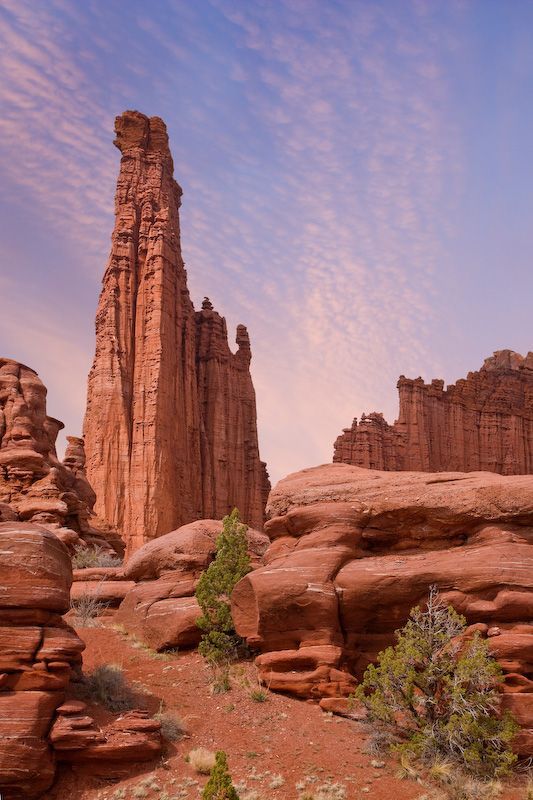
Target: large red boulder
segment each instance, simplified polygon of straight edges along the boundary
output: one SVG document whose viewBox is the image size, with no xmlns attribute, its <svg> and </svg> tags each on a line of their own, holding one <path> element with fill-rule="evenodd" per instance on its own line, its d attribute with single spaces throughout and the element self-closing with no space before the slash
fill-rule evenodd
<svg viewBox="0 0 533 800">
<path fill-rule="evenodd" d="M 243 578 L 232 593 L 232 613 L 238 633 L 264 654 L 256 660 L 262 677 L 270 686 L 302 696 L 322 697 L 346 694 L 380 650 L 394 641 L 394 631 L 404 625 L 412 607 L 424 601 L 430 585 L 436 584 L 444 599 L 465 615 L 469 624 L 478 623 L 505 672 L 505 701 L 523 726 L 519 749 L 528 754 L 533 746 L 531 702 L 533 683 L 531 647 L 533 636 L 533 476 L 502 476 L 490 473 L 422 473 L 373 471 L 343 464 L 329 464 L 289 475 L 272 490 L 267 508 L 270 518 L 264 527 L 272 542 L 264 557 L 265 565 Z"/>
<path fill-rule="evenodd" d="M 124 567 L 124 576 L 131 581 L 138 581 L 126 594 L 114 619 L 128 631 L 156 650 L 162 650 L 175 647 L 191 647 L 198 644 L 201 634 L 195 622 L 201 613 L 194 594 L 198 579 L 215 557 L 217 539 L 222 530 L 222 521 L 208 520 L 195 521 L 147 543 L 133 554 Z M 269 543 L 268 536 L 248 527 L 247 534 L 249 553 L 253 567 L 262 564 L 262 557 Z"/>
</svg>

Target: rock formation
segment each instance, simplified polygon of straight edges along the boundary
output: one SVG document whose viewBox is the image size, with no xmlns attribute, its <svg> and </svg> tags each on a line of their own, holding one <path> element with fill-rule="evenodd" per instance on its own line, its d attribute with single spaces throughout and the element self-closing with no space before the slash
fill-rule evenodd
<svg viewBox="0 0 533 800">
<path fill-rule="evenodd" d="M 97 494 L 96 513 L 125 535 L 130 553 L 148 540 L 202 517 L 222 517 L 236 505 L 244 521 L 256 527 L 262 527 L 264 506 L 269 487 L 265 466 L 259 459 L 254 391 L 249 371 L 250 349 L 246 328 L 238 326 L 236 355 L 228 347 L 225 322 L 205 299 L 201 312 L 195 312 L 187 287 L 187 277 L 181 253 L 179 213 L 182 191 L 173 177 L 173 163 L 163 120 L 129 110 L 116 119 L 116 144 L 122 155 L 115 201 L 116 216 L 108 265 L 104 276 L 96 320 L 96 352 L 89 378 L 87 409 L 84 428 L 88 477 Z"/>
<path fill-rule="evenodd" d="M 63 622 L 61 614 L 68 610 L 71 573 L 71 563 L 65 546 L 49 531 L 38 525 L 16 523 L 0 523 L 0 587 L 0 791 L 5 797 L 28 798 L 37 796 L 51 785 L 55 771 L 54 757 L 46 739 L 57 709 L 62 703 L 73 670 L 79 669 L 84 644 L 70 627 Z"/>
<path fill-rule="evenodd" d="M 131 712 L 111 721 L 103 730 L 88 716 L 86 704 L 79 702 L 65 701 L 71 678 L 80 676 L 81 654 L 85 646 L 76 633 L 61 617 L 69 608 L 72 573 L 71 561 L 66 546 L 46 528 L 31 523 L 3 522 L 0 526 L 0 712 L 0 793 L 5 800 L 29 800 L 40 796 L 53 782 L 57 761 L 82 763 L 94 760 L 105 762 L 149 760 L 161 752 L 160 722 L 148 719 L 145 712 Z"/>
<path fill-rule="evenodd" d="M 36 373 L 32 369 L 10 359 L 0 358 L 0 521 L 31 521 L 46 526 L 70 546 L 85 543 L 107 546 L 106 536 L 92 527 L 90 522 L 95 496 L 85 474 L 83 440 L 75 437 L 69 437 L 64 464 L 58 460 L 55 444 L 58 433 L 64 424 L 46 414 L 46 388 Z"/>
<path fill-rule="evenodd" d="M 201 633 L 195 622 L 201 613 L 195 597 L 195 590 L 199 578 L 215 557 L 216 549 L 216 540 L 222 529 L 222 521 L 206 519 L 193 522 L 146 544 L 132 555 L 124 567 L 124 578 L 138 582 L 126 595 L 115 617 L 116 622 L 122 624 L 128 632 L 137 636 L 156 651 L 176 647 L 190 647 L 198 644 Z M 269 542 L 265 534 L 248 528 L 247 535 L 252 566 L 258 567 Z"/>
<path fill-rule="evenodd" d="M 486 359 L 482 368 L 444 389 L 443 380 L 434 380 L 428 385 L 420 378 L 412 380 L 401 376 L 398 383 L 399 397 L 399 418 L 390 426 L 379 413 L 363 415 L 359 424 L 357 420 L 337 438 L 334 447 L 334 461 L 380 470 L 465 471 L 485 470 L 505 474 L 533 474 L 533 352 L 524 357 L 509 350 L 503 350 Z"/>
<path fill-rule="evenodd" d="M 505 671 L 504 706 L 510 708 L 523 728 L 516 746 L 525 754 L 533 755 L 533 511 L 533 476 L 501 476 L 489 473 L 426 473 L 371 471 L 343 464 L 332 464 L 296 472 L 278 483 L 270 495 L 267 511 L 271 517 L 264 527 L 272 542 L 264 557 L 265 565 L 240 580 L 232 594 L 232 612 L 238 633 L 262 653 L 256 661 L 263 679 L 272 688 L 305 697 L 338 697 L 348 694 L 379 651 L 393 642 L 393 632 L 404 624 L 412 607 L 424 601 L 430 585 L 437 584 L 444 599 L 480 629 Z"/>
</svg>

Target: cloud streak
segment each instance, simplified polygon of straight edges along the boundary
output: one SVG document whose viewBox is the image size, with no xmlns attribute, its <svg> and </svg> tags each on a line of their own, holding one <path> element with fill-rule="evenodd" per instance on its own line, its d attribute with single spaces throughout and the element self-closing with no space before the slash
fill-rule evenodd
<svg viewBox="0 0 533 800">
<path fill-rule="evenodd" d="M 460 178 L 461 150 L 449 105 L 446 62 L 457 43 L 454 33 L 463 13 L 460 4 L 450 4 L 445 18 L 429 3 L 325 3 L 312 0 L 283 0 L 275 4 L 204 0 L 196 4 L 162 2 L 150 10 L 140 2 L 129 3 L 128 14 L 112 4 L 5 0 L 0 18 L 0 100 L 6 111 L 0 123 L 3 180 L 32 222 L 40 216 L 76 260 L 57 265 L 64 275 L 66 304 L 81 273 L 89 275 L 94 294 L 81 302 L 80 315 L 92 316 L 108 246 L 117 158 L 111 145 L 113 116 L 129 106 L 160 115 L 168 122 L 178 181 L 184 186 L 182 242 L 194 298 L 209 294 L 230 324 L 247 323 L 252 337 L 253 369 L 258 398 L 262 450 L 276 479 L 291 470 L 330 459 L 334 437 L 356 414 L 376 408 L 394 416 L 394 383 L 399 373 L 439 372 L 439 364 L 427 344 L 438 313 L 435 280 L 443 250 L 442 230 L 455 199 L 449 188 Z M 32 335 L 21 347 L 33 367 L 42 372 L 42 341 L 59 352 L 67 374 L 76 376 L 76 389 L 60 370 L 47 378 L 55 397 L 68 392 L 79 407 L 75 412 L 70 401 L 50 410 L 80 430 L 85 385 L 78 364 L 88 367 L 92 354 L 87 343 L 56 321 L 51 332 L 31 305 L 16 312 Z M 61 348 L 62 334 L 73 346 Z"/>
</svg>

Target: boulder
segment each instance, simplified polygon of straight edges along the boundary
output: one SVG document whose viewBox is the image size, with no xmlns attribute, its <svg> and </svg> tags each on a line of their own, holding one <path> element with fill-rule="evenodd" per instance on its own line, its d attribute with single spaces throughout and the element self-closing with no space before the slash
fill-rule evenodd
<svg viewBox="0 0 533 800">
<path fill-rule="evenodd" d="M 157 651 L 175 647 L 194 647 L 200 642 L 201 633 L 196 624 L 201 612 L 194 595 L 198 579 L 215 557 L 217 536 L 222 532 L 222 522 L 215 520 L 199 520 L 149 542 L 133 554 L 124 567 L 124 577 L 138 582 L 126 594 L 114 619 L 128 631 Z M 248 527 L 247 536 L 252 564 L 256 566 L 260 563 L 269 541 L 265 534 Z"/>
<path fill-rule="evenodd" d="M 425 601 L 430 585 L 437 585 L 444 600 L 452 605 L 485 637 L 504 671 L 504 702 L 512 705 L 523 729 L 517 741 L 523 753 L 530 747 L 527 731 L 531 728 L 533 604 L 533 476 L 502 476 L 491 473 L 424 473 L 373 471 L 344 464 L 330 464 L 297 472 L 280 481 L 271 493 L 267 509 L 270 518 L 264 527 L 272 542 L 264 557 L 265 565 L 243 578 L 232 593 L 232 612 L 237 632 L 262 653 L 256 661 L 263 681 L 273 688 L 308 697 L 345 697 L 380 651 L 394 641 L 394 632 L 405 624 L 412 607 Z"/>
</svg>

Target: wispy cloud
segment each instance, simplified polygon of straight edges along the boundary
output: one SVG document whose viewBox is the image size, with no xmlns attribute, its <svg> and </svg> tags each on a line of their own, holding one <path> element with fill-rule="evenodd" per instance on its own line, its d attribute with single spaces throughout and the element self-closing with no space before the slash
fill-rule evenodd
<svg viewBox="0 0 533 800">
<path fill-rule="evenodd" d="M 5 112 L 0 122 L 0 145 L 5 181 L 17 191 L 16 199 L 47 219 L 51 236 L 62 237 L 79 259 L 59 266 L 70 283 L 83 270 L 94 274 L 94 295 L 80 311 L 92 314 L 111 226 L 112 197 L 118 158 L 111 145 L 113 116 L 126 106 L 161 115 L 168 122 L 178 178 L 185 188 L 182 237 L 193 297 L 209 294 L 231 325 L 246 322 L 251 333 L 263 455 L 275 476 L 331 457 L 333 439 L 355 414 L 376 408 L 395 415 L 394 383 L 399 372 L 432 374 L 439 366 L 426 344 L 437 313 L 435 277 L 442 251 L 442 237 L 435 223 L 445 227 L 451 180 L 462 160 L 454 125 L 447 112 L 449 102 L 445 60 L 456 45 L 453 26 L 460 18 L 462 6 L 451 3 L 444 20 L 431 3 L 322 2 L 318 0 L 283 0 L 274 4 L 205 0 L 196 4 L 163 2 L 149 9 L 138 1 L 121 8 L 99 2 L 83 5 L 66 0 L 38 3 L 4 0 L 0 18 L 0 101 Z M 21 346 L 35 369 L 42 371 L 42 342 L 57 348 L 68 373 L 89 360 L 85 341 L 70 349 L 61 347 L 61 319 L 49 331 L 35 309 L 18 308 L 36 339 Z M 54 397 L 73 390 L 62 369 L 47 378 Z M 85 383 L 70 396 L 81 406 Z M 69 421 L 78 419 L 69 407 Z"/>
</svg>

